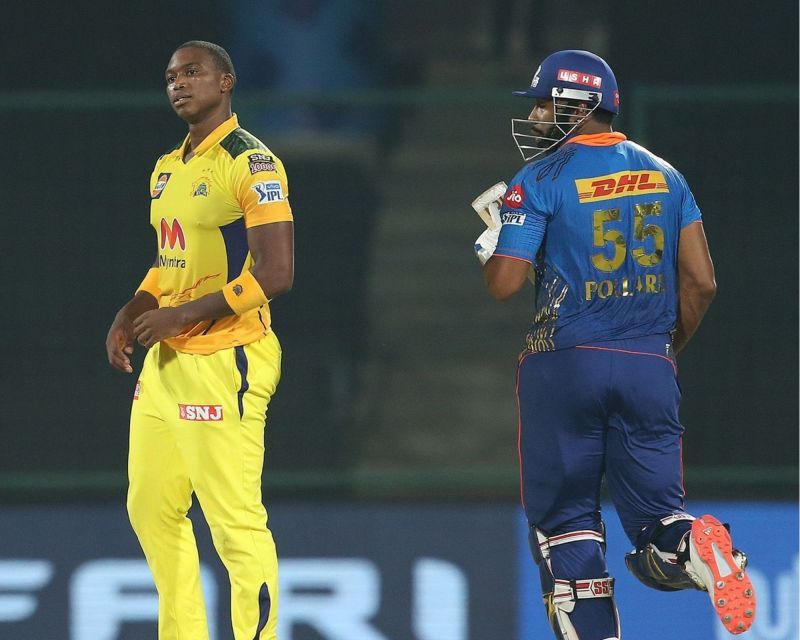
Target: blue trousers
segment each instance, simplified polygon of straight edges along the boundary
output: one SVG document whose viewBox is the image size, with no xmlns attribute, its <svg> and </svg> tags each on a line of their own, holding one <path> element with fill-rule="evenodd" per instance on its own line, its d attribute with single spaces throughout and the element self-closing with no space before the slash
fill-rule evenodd
<svg viewBox="0 0 800 640">
<path fill-rule="evenodd" d="M 634 546 L 642 528 L 671 513 L 684 511 L 681 446 L 683 428 L 677 415 L 681 395 L 669 335 L 657 335 L 634 339 L 600 342 L 552 352 L 526 353 L 519 360 L 517 386 L 520 421 L 519 445 L 522 501 L 529 524 L 550 536 L 587 529 L 601 531 L 600 490 L 603 477 L 629 540 Z M 557 578 L 581 579 L 607 576 L 604 554 L 597 543 L 578 542 L 554 548 L 551 573 Z M 573 615 L 578 629 L 586 629 L 580 639 L 612 637 L 611 603 L 606 599 L 581 600 Z M 553 579 L 540 562 L 543 590 L 547 591 Z"/>
</svg>

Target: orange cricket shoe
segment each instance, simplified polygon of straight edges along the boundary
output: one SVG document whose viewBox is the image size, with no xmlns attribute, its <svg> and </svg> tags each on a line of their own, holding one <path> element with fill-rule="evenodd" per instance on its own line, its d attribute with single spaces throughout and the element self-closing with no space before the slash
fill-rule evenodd
<svg viewBox="0 0 800 640">
<path fill-rule="evenodd" d="M 754 622 L 756 610 L 756 598 L 753 586 L 743 567 L 735 559 L 730 535 L 726 527 L 712 515 L 704 515 L 695 519 L 692 525 L 690 539 L 690 559 L 691 569 L 705 586 L 716 612 L 726 629 L 733 634 L 739 634 L 748 630 Z"/>
</svg>

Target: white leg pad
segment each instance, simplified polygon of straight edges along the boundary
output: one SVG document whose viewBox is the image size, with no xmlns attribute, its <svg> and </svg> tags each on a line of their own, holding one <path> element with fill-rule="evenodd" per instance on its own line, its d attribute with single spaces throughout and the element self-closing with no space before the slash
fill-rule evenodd
<svg viewBox="0 0 800 640">
<path fill-rule="evenodd" d="M 553 591 L 545 595 L 547 614 L 558 640 L 580 640 L 569 616 L 574 609 L 578 600 L 594 598 L 611 598 L 616 620 L 616 636 L 612 636 L 605 640 L 619 640 L 619 622 L 613 598 L 614 590 L 614 579 L 610 577 L 579 579 L 560 579 L 553 576 L 550 558 L 552 547 L 579 541 L 592 541 L 604 546 L 604 538 L 601 533 L 591 530 L 581 530 L 548 537 L 535 528 L 540 553 L 553 581 Z"/>
</svg>

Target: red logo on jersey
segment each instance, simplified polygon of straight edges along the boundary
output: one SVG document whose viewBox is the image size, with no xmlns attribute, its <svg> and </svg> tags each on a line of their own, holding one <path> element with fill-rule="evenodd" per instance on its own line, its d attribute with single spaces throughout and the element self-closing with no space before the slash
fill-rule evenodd
<svg viewBox="0 0 800 640">
<path fill-rule="evenodd" d="M 166 219 L 162 218 L 160 225 L 160 246 L 163 251 L 168 244 L 170 249 L 174 249 L 177 243 L 182 251 L 186 249 L 186 242 L 184 232 L 178 220 L 173 218 L 172 224 L 167 223 Z"/>
<path fill-rule="evenodd" d="M 156 199 L 160 198 L 162 192 L 166 186 L 169 179 L 172 173 L 161 173 L 158 177 L 155 185 L 151 193 L 151 199 Z"/>
<path fill-rule="evenodd" d="M 222 421 L 223 417 L 222 405 L 190 405 L 178 404 L 179 412 L 179 418 L 183 420 L 192 421 Z"/>
<path fill-rule="evenodd" d="M 600 88 L 602 84 L 602 78 L 594 75 L 566 69 L 559 69 L 557 75 L 558 80 L 579 84 L 595 88 Z"/>
<path fill-rule="evenodd" d="M 524 192 L 521 185 L 514 185 L 505 197 L 504 201 L 507 206 L 515 209 L 520 207 L 524 202 Z"/>
<path fill-rule="evenodd" d="M 142 390 L 142 384 L 141 380 L 137 380 L 134 391 L 133 400 L 138 400 L 141 394 Z"/>
</svg>

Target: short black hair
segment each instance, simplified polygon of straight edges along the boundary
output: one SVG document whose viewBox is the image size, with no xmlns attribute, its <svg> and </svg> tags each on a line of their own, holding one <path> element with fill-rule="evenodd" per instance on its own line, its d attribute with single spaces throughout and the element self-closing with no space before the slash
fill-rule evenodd
<svg viewBox="0 0 800 640">
<path fill-rule="evenodd" d="M 214 43 L 198 40 L 192 40 L 184 43 L 177 47 L 176 51 L 186 48 L 197 48 L 205 50 L 211 57 L 216 67 L 225 74 L 230 74 L 236 82 L 236 75 L 232 61 L 230 56 L 224 48 Z"/>
</svg>

